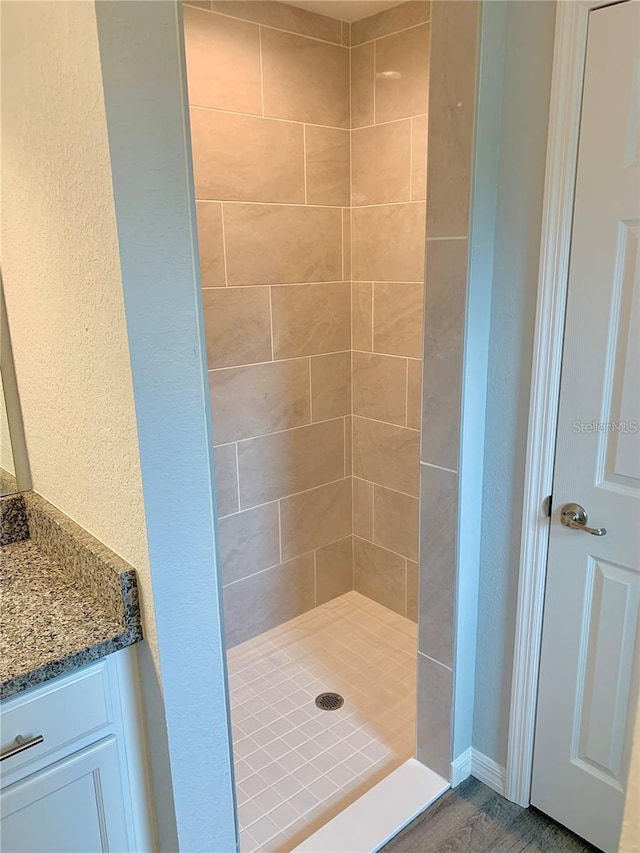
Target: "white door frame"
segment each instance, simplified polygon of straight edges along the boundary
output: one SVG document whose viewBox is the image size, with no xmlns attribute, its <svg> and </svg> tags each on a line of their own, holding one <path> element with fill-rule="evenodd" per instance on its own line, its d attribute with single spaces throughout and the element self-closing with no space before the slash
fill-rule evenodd
<svg viewBox="0 0 640 853">
<path fill-rule="evenodd" d="M 523 807 L 530 804 L 534 740 L 550 521 L 543 512 L 543 502 L 552 489 L 564 330 L 576 173 L 589 14 L 592 10 L 620 0 L 568 0 L 558 3 L 555 36 L 546 166 L 539 275 L 527 444 L 516 626 L 506 773 L 505 796 Z"/>
</svg>

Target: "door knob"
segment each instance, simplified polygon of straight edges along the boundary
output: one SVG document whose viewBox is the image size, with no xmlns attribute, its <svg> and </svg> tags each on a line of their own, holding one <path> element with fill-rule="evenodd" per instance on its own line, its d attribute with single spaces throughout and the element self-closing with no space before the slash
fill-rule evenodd
<svg viewBox="0 0 640 853">
<path fill-rule="evenodd" d="M 588 518 L 586 512 L 582 506 L 576 503 L 566 503 L 561 510 L 561 521 L 562 525 L 597 536 L 604 536 L 607 532 L 605 528 L 593 528 L 586 525 Z"/>
</svg>

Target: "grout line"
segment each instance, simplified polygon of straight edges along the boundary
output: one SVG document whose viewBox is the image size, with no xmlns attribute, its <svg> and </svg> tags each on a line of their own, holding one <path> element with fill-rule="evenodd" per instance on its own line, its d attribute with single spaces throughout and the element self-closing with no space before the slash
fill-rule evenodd
<svg viewBox="0 0 640 853">
<path fill-rule="evenodd" d="M 239 460 L 238 444 L 234 441 L 235 449 L 236 470 L 237 484 L 238 513 L 241 511 L 240 486 Z"/>
<path fill-rule="evenodd" d="M 413 202 L 413 188 L 412 184 L 413 164 L 413 118 L 409 118 L 410 126 L 410 141 L 409 164 L 409 200 Z"/>
<path fill-rule="evenodd" d="M 220 201 L 221 219 L 221 225 L 223 248 L 223 259 L 225 282 L 225 287 L 229 286 L 228 285 L 227 261 L 225 228 L 224 221 L 224 206 Z"/>
<path fill-rule="evenodd" d="M 312 372 L 311 357 L 308 357 L 308 368 L 309 390 L 309 396 L 310 418 L 310 424 L 313 424 L 313 401 L 312 378 Z"/>
<path fill-rule="evenodd" d="M 281 514 L 281 502 L 279 498 L 277 504 L 278 520 L 279 542 L 279 559 L 281 565 L 283 561 L 282 531 Z"/>
<path fill-rule="evenodd" d="M 438 465 L 433 463 L 420 460 L 420 464 L 423 465 L 451 473 L 458 474 L 457 470 Z"/>
<path fill-rule="evenodd" d="M 341 252 L 342 274 L 342 281 L 345 281 L 345 212 L 343 206 L 341 213 Z"/>
<path fill-rule="evenodd" d="M 261 104 L 262 116 L 265 117 L 264 100 L 264 74 L 263 65 L 262 42 L 262 26 L 258 24 L 259 48 L 260 78 L 261 98 Z"/>
<path fill-rule="evenodd" d="M 294 124 L 299 125 L 308 125 L 314 127 L 329 129 L 346 130 L 350 129 L 340 125 L 329 125 L 294 119 L 275 116 L 263 115 L 259 113 L 249 113 L 233 110 L 229 110 L 217 107 L 209 107 L 204 105 L 194 104 L 188 104 L 190 110 L 200 110 L 235 115 L 243 117 Z M 404 119 L 395 119 L 391 121 L 406 120 Z M 381 122 L 380 124 L 392 123 L 390 122 Z"/>
<path fill-rule="evenodd" d="M 426 237 L 426 242 L 435 241 L 462 240 L 467 240 L 469 236 L 465 235 L 461 235 L 459 236 L 448 236 Z"/>
<path fill-rule="evenodd" d="M 266 363 L 275 363 L 274 352 L 274 344 L 273 321 L 272 296 L 272 289 L 271 285 L 268 285 L 269 308 L 270 326 L 270 335 L 271 357 L 271 362 L 263 362 Z M 218 368 L 221 369 L 226 369 L 224 368 Z"/>
<path fill-rule="evenodd" d="M 353 48 L 359 47 L 377 41 L 411 30 L 430 23 L 430 17 L 425 20 L 415 24 L 413 24 L 383 35 L 379 35 L 367 40 L 351 46 Z"/>
<path fill-rule="evenodd" d="M 317 589 L 317 549 L 314 549 L 313 553 L 314 567 L 314 606 L 316 607 L 318 606 Z"/>
<path fill-rule="evenodd" d="M 309 356 L 298 356 L 274 359 L 266 361 L 245 363 L 241 364 L 218 367 L 208 369 L 208 372 L 217 372 L 271 364 L 276 364 L 293 361 L 300 361 L 306 358 L 321 358 L 325 356 L 339 354 L 348 353 L 351 351 L 347 349 L 328 353 L 315 353 Z M 214 446 L 220 446 L 223 444 L 228 444 L 233 442 L 222 442 Z M 399 357 L 401 356 L 390 356 L 388 357 Z M 380 355 L 386 355 L 381 352 Z"/>
<path fill-rule="evenodd" d="M 366 538 L 354 534 L 355 538 L 359 539 L 370 544 L 374 544 L 376 547 L 388 552 L 404 560 L 411 559 L 413 558 L 407 558 L 407 554 L 402 554 L 387 547 L 388 546 L 380 545 L 372 536 L 372 540 L 367 540 Z M 374 522 L 375 520 L 375 513 L 374 515 Z"/>
<path fill-rule="evenodd" d="M 247 507 L 242 507 L 235 513 L 229 513 L 223 516 L 218 516 L 218 519 L 231 517 L 230 516 L 271 505 L 271 504 L 317 490 L 326 486 L 333 485 L 344 481 L 348 477 L 342 477 L 335 480 L 329 481 L 313 487 L 299 491 L 300 492 L 289 493 L 265 502 Z M 237 441 L 232 443 L 237 445 Z M 409 497 L 416 497 L 414 496 L 406 495 Z M 219 445 L 222 446 L 229 446 L 227 445 Z"/>
<path fill-rule="evenodd" d="M 371 293 L 370 297 L 371 305 L 371 352 L 373 353 L 375 350 L 374 342 L 375 322 L 375 283 L 371 281 Z"/>
<path fill-rule="evenodd" d="M 429 113 L 418 113 L 420 114 L 401 117 L 383 121 L 378 121 L 372 124 L 360 125 L 351 129 L 355 132 L 376 127 L 410 121 L 415 118 L 427 117 Z M 213 108 L 199 107 L 194 108 L 207 109 L 211 109 Z"/>
<path fill-rule="evenodd" d="M 428 655 L 420 650 L 418 650 L 418 655 L 428 659 L 435 663 L 439 666 L 451 672 L 453 671 L 451 667 L 447 665 Z"/>
<path fill-rule="evenodd" d="M 409 427 L 408 426 L 408 420 L 409 392 L 409 358 L 405 359 L 406 363 L 405 372 L 405 426 Z"/>
<path fill-rule="evenodd" d="M 306 124 L 303 124 L 303 167 L 304 189 L 304 204 L 306 207 L 308 200 L 307 177 L 307 155 L 306 132 Z"/>
<path fill-rule="evenodd" d="M 376 77 L 377 55 L 377 42 L 374 38 L 373 43 L 373 120 L 374 126 L 376 123 Z"/>
</svg>

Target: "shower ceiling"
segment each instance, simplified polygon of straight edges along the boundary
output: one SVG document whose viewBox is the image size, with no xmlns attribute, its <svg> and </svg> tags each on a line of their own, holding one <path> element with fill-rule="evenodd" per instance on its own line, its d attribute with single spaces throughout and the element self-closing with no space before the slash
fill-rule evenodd
<svg viewBox="0 0 640 853">
<path fill-rule="evenodd" d="M 341 20 L 349 22 L 353 22 L 400 4 L 405 0 L 279 0 L 279 2 L 286 2 L 291 5 Z"/>
</svg>

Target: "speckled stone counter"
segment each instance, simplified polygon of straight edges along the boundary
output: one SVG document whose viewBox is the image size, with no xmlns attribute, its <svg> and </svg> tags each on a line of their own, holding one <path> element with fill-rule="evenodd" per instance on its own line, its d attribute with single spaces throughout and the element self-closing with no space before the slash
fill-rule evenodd
<svg viewBox="0 0 640 853">
<path fill-rule="evenodd" d="M 137 642 L 142 638 L 135 571 L 129 565 L 52 506 L 32 492 L 24 495 L 31 539 L 0 547 L 0 698 L 4 698 Z"/>
</svg>

